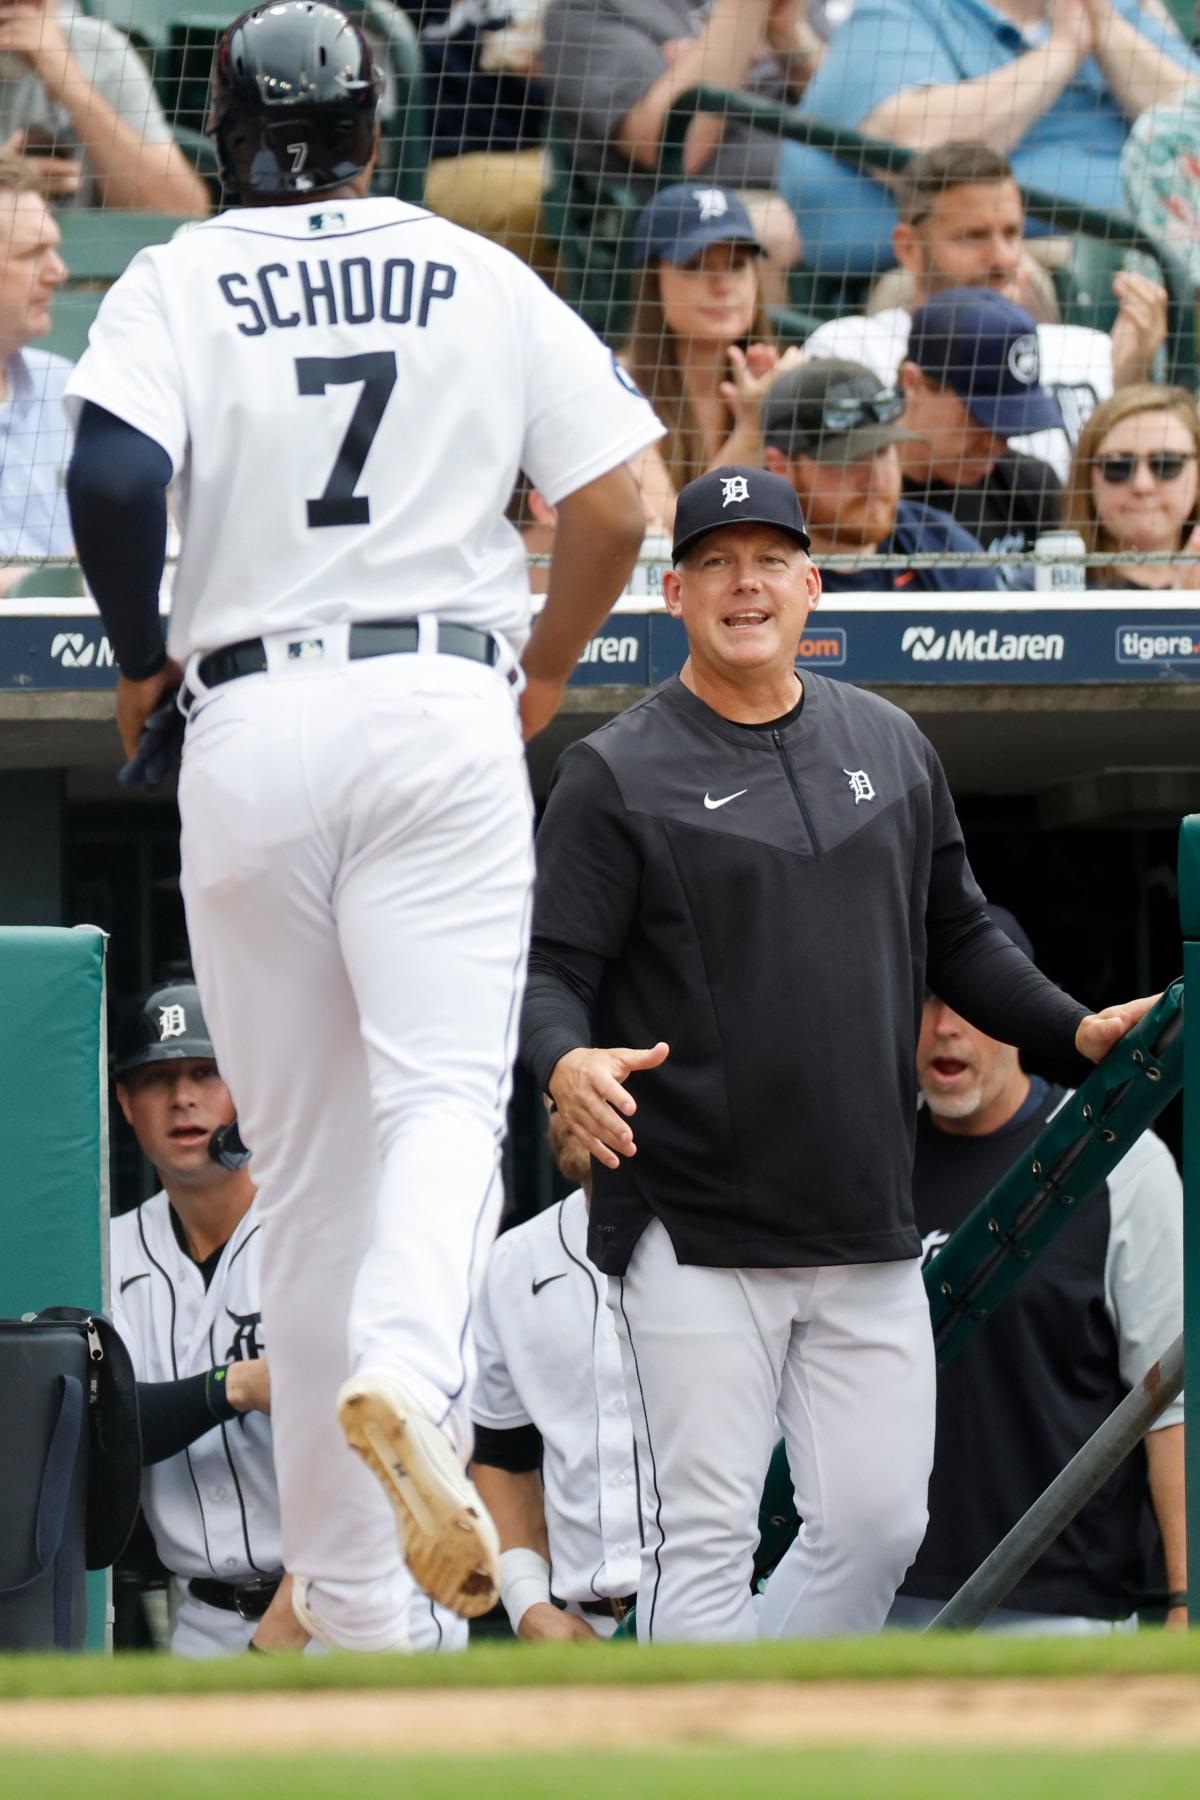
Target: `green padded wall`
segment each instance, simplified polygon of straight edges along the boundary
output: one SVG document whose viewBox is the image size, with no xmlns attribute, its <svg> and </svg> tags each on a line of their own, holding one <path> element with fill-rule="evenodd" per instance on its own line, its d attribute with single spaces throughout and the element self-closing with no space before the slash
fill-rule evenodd
<svg viewBox="0 0 1200 1800">
<path fill-rule="evenodd" d="M 96 928 L 0 927 L 0 1235 L 5 1247 L 0 1263 L 0 1316 L 15 1317 L 53 1305 L 105 1308 L 108 1296 L 108 1132 L 105 1015 L 105 935 Z M 107 1639 L 108 1576 L 103 1572 L 88 1577 L 88 1648 L 103 1649 Z"/>
</svg>

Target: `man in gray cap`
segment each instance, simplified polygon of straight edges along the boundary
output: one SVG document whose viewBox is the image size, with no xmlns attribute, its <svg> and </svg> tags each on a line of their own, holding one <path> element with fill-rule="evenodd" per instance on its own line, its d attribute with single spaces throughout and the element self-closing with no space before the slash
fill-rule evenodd
<svg viewBox="0 0 1200 1800">
<path fill-rule="evenodd" d="M 906 407 L 903 395 L 862 364 L 840 359 L 810 362 L 785 372 L 773 383 L 765 402 L 762 424 L 765 467 L 790 481 L 802 506 L 815 558 L 835 553 L 860 553 L 864 558 L 894 554 L 983 553 L 981 544 L 948 514 L 901 494 L 902 475 L 896 443 L 908 435 L 897 424 Z M 995 569 L 977 566 L 823 569 L 824 592 L 924 590 L 996 590 L 1001 584 Z"/>
</svg>

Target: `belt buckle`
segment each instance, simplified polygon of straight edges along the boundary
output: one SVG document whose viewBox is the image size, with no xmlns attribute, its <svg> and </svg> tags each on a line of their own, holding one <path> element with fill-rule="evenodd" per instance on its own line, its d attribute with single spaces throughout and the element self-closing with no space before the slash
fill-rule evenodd
<svg viewBox="0 0 1200 1800">
<path fill-rule="evenodd" d="M 635 1602 L 625 1597 L 613 1597 L 610 1601 L 611 1612 L 615 1621 L 620 1624 L 632 1609 Z"/>
<path fill-rule="evenodd" d="M 264 1616 L 280 1584 L 268 1579 L 257 1579 L 234 1586 L 233 1594 L 234 1603 L 238 1616 L 247 1622 L 258 1622 Z"/>
</svg>

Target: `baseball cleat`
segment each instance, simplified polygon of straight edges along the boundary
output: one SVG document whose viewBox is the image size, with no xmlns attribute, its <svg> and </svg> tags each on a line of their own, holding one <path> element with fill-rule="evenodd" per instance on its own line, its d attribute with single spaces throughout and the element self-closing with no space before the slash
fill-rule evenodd
<svg viewBox="0 0 1200 1800">
<path fill-rule="evenodd" d="M 492 1609 L 499 1597 L 499 1541 L 495 1526 L 448 1439 L 399 1384 L 387 1376 L 364 1374 L 348 1379 L 338 1395 L 338 1416 L 347 1441 L 380 1479 L 396 1512 L 402 1551 L 413 1578 L 430 1597 L 465 1619 L 478 1617 Z"/>
</svg>

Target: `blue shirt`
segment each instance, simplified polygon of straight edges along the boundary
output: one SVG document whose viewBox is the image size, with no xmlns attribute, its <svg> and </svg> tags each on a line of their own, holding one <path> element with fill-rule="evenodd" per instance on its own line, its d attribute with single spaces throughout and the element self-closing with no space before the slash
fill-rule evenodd
<svg viewBox="0 0 1200 1800">
<path fill-rule="evenodd" d="M 29 347 L 9 357 L 6 367 L 9 387 L 8 401 L 0 405 L 0 558 L 72 555 L 73 541 L 64 483 L 73 439 L 61 396 L 73 367 L 65 358 Z"/>
<path fill-rule="evenodd" d="M 803 97 L 806 115 L 858 130 L 883 101 L 913 88 L 956 84 L 986 76 L 1047 41 L 1046 23 L 1021 29 L 983 0 L 859 0 L 852 15 L 834 37 L 827 56 Z M 1097 61 L 1089 56 L 1047 110 L 1034 121 L 1009 156 L 1018 181 L 1106 211 L 1124 205 L 1118 162 L 1130 127 Z M 849 241 L 832 208 L 864 207 L 872 221 L 863 241 L 889 232 L 895 212 L 885 190 L 802 145 L 784 145 L 785 177 L 779 185 L 796 210 L 807 251 L 823 239 Z M 1136 0 L 1113 0 L 1114 11 L 1180 67 L 1200 79 L 1200 62 L 1171 23 L 1153 15 Z M 954 136 L 970 136 L 968 120 L 964 114 Z M 848 266 L 865 267 L 861 254 L 847 258 Z"/>
<path fill-rule="evenodd" d="M 995 568 L 971 567 L 929 567 L 912 570 L 821 570 L 824 593 L 860 591 L 995 591 L 1002 583 Z M 877 554 L 983 553 L 983 545 L 947 513 L 908 498 L 900 498 L 892 534 L 878 546 Z"/>
</svg>

